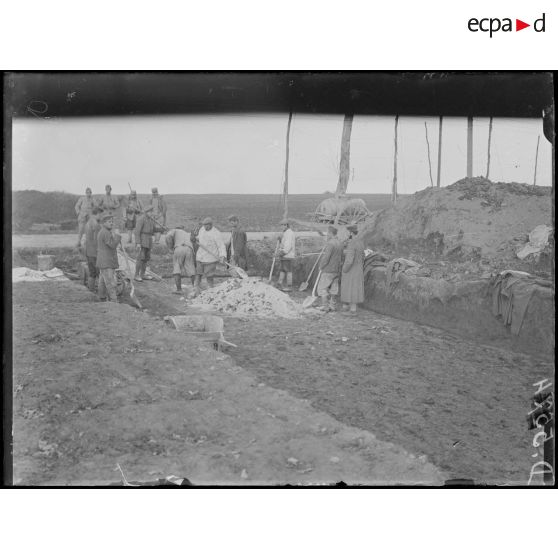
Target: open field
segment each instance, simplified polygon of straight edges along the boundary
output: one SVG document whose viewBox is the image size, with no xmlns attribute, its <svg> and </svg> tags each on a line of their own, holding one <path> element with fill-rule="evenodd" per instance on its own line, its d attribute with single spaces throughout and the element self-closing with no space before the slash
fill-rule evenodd
<svg viewBox="0 0 558 558">
<path fill-rule="evenodd" d="M 251 195 L 226 194 L 218 195 L 191 195 L 181 194 L 163 195 L 168 205 L 167 222 L 170 226 L 181 224 L 191 225 L 209 214 L 214 218 L 216 227 L 225 230 L 228 226 L 227 217 L 231 214 L 237 214 L 246 230 L 257 231 L 276 230 L 283 213 L 281 196 L 265 194 Z M 12 207 L 15 228 L 16 232 L 28 232 L 32 223 L 56 223 L 77 220 L 72 206 L 77 200 L 77 195 L 69 201 L 64 196 L 65 203 L 62 213 L 60 207 L 55 210 L 44 202 L 56 193 L 36 192 L 37 200 L 30 200 L 29 192 L 13 192 Z M 289 216 L 299 220 L 308 220 L 308 214 L 313 212 L 321 201 L 331 196 L 327 194 L 289 195 Z M 390 206 L 390 194 L 350 194 L 351 197 L 362 198 L 370 211 L 374 211 Z M 150 196 L 139 195 L 140 201 L 145 204 L 149 202 Z M 39 204 L 43 204 L 42 213 Z"/>
</svg>

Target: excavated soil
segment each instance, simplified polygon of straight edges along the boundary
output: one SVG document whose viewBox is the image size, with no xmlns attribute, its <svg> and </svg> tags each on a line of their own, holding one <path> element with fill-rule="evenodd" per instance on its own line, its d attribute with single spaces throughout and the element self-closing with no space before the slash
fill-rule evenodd
<svg viewBox="0 0 558 558">
<path fill-rule="evenodd" d="M 443 484 L 445 476 L 423 456 L 418 457 L 364 429 L 355 428 L 313 408 L 308 401 L 272 387 L 236 364 L 234 353 L 219 353 L 165 326 L 162 320 L 121 304 L 95 303 L 94 296 L 76 282 L 21 283 L 13 286 L 13 452 L 14 482 L 18 485 L 101 485 L 121 482 L 119 464 L 129 481 L 151 481 L 171 475 L 188 478 L 195 485 L 312 484 L 344 482 L 352 484 Z"/>
<path fill-rule="evenodd" d="M 375 213 L 366 223 L 361 233 L 363 239 L 368 246 L 396 257 L 406 257 L 421 263 L 442 262 L 450 273 L 482 274 L 489 270 L 518 269 L 545 276 L 551 273 L 553 243 L 537 258 L 531 256 L 523 261 L 517 258 L 516 253 L 528 240 L 528 235 L 536 226 L 544 224 L 552 226 L 552 204 L 550 188 L 513 183 L 495 183 L 483 178 L 462 179 L 446 188 L 427 188 L 404 198 L 395 206 Z"/>
</svg>

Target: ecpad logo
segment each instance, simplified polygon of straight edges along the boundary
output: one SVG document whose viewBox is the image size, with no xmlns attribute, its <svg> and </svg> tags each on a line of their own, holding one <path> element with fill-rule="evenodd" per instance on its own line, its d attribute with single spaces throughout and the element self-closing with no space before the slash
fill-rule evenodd
<svg viewBox="0 0 558 558">
<path fill-rule="evenodd" d="M 472 32 L 488 32 L 491 39 L 495 32 L 514 32 L 512 18 L 480 18 L 482 19 L 472 18 L 468 20 L 468 29 Z M 543 13 L 541 17 L 535 20 L 532 27 L 535 32 L 545 32 L 545 13 Z M 516 18 L 515 21 L 515 32 L 520 31 L 532 25 Z"/>
</svg>

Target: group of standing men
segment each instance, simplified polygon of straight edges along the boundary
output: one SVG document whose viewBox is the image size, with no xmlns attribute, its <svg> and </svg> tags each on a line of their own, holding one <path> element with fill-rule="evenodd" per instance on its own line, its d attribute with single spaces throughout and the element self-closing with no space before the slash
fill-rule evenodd
<svg viewBox="0 0 558 558">
<path fill-rule="evenodd" d="M 78 221 L 78 239 L 77 246 L 81 248 L 81 242 L 85 232 L 85 227 L 92 214 L 93 208 L 98 208 L 103 215 L 110 214 L 113 218 L 114 224 L 119 225 L 121 218 L 128 235 L 128 243 L 132 244 L 132 237 L 135 231 L 138 217 L 150 206 L 153 218 L 165 227 L 167 216 L 167 206 L 165 201 L 159 193 L 157 186 L 151 189 L 152 194 L 149 203 L 144 207 L 138 198 L 136 190 L 132 190 L 127 197 L 122 199 L 123 203 L 121 208 L 121 199 L 113 195 L 111 185 L 105 185 L 105 195 L 98 198 L 93 197 L 91 188 L 86 188 L 85 195 L 80 197 L 75 206 L 75 210 Z M 159 243 L 160 233 L 157 233 L 156 240 Z M 122 214 L 118 214 L 120 207 Z"/>
<path fill-rule="evenodd" d="M 204 276 L 209 288 L 213 287 L 218 264 L 228 262 L 243 269 L 248 270 L 247 243 L 247 234 L 241 227 L 237 215 L 231 215 L 228 219 L 231 230 L 230 242 L 226 245 L 220 232 L 213 224 L 212 217 L 207 217 L 189 233 L 181 225 L 170 230 L 166 228 L 167 204 L 154 186 L 149 206 L 143 206 L 132 190 L 123 209 L 124 228 L 128 233 L 128 243 L 132 243 L 133 234 L 138 251 L 134 279 L 139 282 L 144 280 L 154 241 L 159 242 L 162 233 L 166 233 L 165 241 L 173 256 L 173 273 L 177 294 L 182 294 L 182 277 L 187 277 L 194 288 L 194 295 L 201 293 L 201 281 Z M 115 224 L 117 217 L 116 211 L 120 206 L 120 200 L 111 194 L 112 186 L 106 185 L 104 196 L 98 201 L 94 199 L 90 188 L 86 188 L 86 195 L 80 198 L 75 206 L 79 226 L 78 247 L 85 235 L 85 253 L 89 272 L 88 285 L 91 290 L 98 290 L 99 299 L 116 301 L 116 271 L 119 267 L 117 249 L 122 241 L 122 236 Z M 356 312 L 357 304 L 364 302 L 364 245 L 356 236 L 358 231 L 356 225 L 348 225 L 349 239 L 343 244 L 337 237 L 337 228 L 333 226 L 328 227 L 327 242 L 319 262 L 320 273 L 317 289 L 324 311 L 336 310 L 336 299 L 339 293 L 346 310 Z M 279 273 L 277 287 L 286 292 L 292 291 L 293 283 L 293 262 L 296 256 L 295 237 L 288 220 L 281 220 L 282 233 L 278 241 Z"/>
</svg>

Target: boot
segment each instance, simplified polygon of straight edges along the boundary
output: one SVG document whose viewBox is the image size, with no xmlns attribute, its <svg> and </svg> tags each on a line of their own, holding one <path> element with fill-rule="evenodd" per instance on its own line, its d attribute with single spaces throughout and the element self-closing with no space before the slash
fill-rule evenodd
<svg viewBox="0 0 558 558">
<path fill-rule="evenodd" d="M 200 282 L 201 284 L 201 276 L 196 274 L 194 282 L 194 287 L 195 291 L 194 292 L 194 296 L 199 296 L 201 293 Z"/>
<path fill-rule="evenodd" d="M 325 312 L 327 312 L 329 310 L 329 306 L 328 295 L 322 295 L 321 298 L 321 309 Z"/>
<path fill-rule="evenodd" d="M 331 312 L 335 312 L 336 310 L 336 300 L 335 296 L 332 295 L 330 298 L 329 303 L 329 309 Z"/>
<path fill-rule="evenodd" d="M 214 278 L 212 277 L 207 277 L 206 279 L 209 290 L 210 289 L 214 287 Z"/>
<path fill-rule="evenodd" d="M 175 279 L 176 291 L 174 291 L 174 294 L 178 294 L 179 295 L 183 293 L 181 286 L 181 278 L 180 274 L 175 274 L 174 277 Z"/>
<path fill-rule="evenodd" d="M 292 290 L 293 280 L 293 276 L 292 272 L 286 273 L 287 285 L 285 289 L 282 289 L 286 292 L 291 292 Z"/>
<path fill-rule="evenodd" d="M 280 272 L 279 277 L 277 284 L 277 288 L 278 288 L 281 290 L 283 290 L 285 277 L 285 273 L 284 272 Z"/>
<path fill-rule="evenodd" d="M 138 259 L 136 262 L 135 275 L 134 280 L 137 281 L 143 281 L 142 276 L 142 264 L 141 260 Z"/>
</svg>

